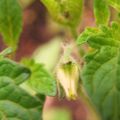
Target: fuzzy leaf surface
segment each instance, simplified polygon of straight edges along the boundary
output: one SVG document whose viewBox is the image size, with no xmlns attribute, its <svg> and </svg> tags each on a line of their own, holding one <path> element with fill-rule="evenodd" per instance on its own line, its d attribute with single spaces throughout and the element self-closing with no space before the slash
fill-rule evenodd
<svg viewBox="0 0 120 120">
<path fill-rule="evenodd" d="M 59 23 L 61 23 L 68 26 L 73 27 L 75 28 L 80 22 L 80 20 L 82 12 L 83 0 L 66 0 L 62 1 L 58 0 L 42 0 L 43 3 L 46 7 L 53 18 L 55 20 Z"/>
<path fill-rule="evenodd" d="M 18 0 L 0 0 L 0 31 L 3 37 L 5 43 L 9 46 L 13 47 L 15 50 L 19 39 L 19 38 L 22 28 L 22 10 L 18 2 Z"/>
<path fill-rule="evenodd" d="M 6 76 L 13 79 L 16 84 L 19 84 L 26 80 L 30 75 L 31 73 L 29 69 L 11 60 L 6 58 L 2 58 L 1 60 L 0 58 L 0 76 Z"/>
<path fill-rule="evenodd" d="M 0 119 L 5 120 L 42 120 L 42 114 L 41 116 L 42 110 L 43 103 L 36 97 L 34 97 L 30 95 L 22 89 L 15 84 L 11 78 L 3 76 L 4 77 L 0 77 Z"/>
<path fill-rule="evenodd" d="M 37 92 L 41 94 L 47 95 L 50 96 L 55 96 L 56 94 L 56 82 L 53 76 L 46 70 L 42 64 L 37 63 L 36 64 L 34 60 L 31 60 L 25 59 L 21 62 L 28 67 L 31 71 L 31 76 L 29 80 L 28 78 L 28 84 Z"/>
<path fill-rule="evenodd" d="M 102 116 L 102 120 L 119 120 L 120 118 L 120 110 L 119 112 L 120 104 L 120 34 L 119 36 L 120 29 L 120 25 L 117 23 L 113 23 L 111 27 L 107 27 L 103 26 L 99 29 L 101 31 L 97 34 L 92 34 L 88 37 L 86 37 L 84 41 L 86 41 L 89 45 L 91 47 L 95 49 L 92 53 L 88 53 L 85 58 L 86 62 L 83 69 L 82 74 L 82 81 L 85 88 L 91 100 L 95 105 L 97 109 L 101 115 Z M 80 42 L 81 39 L 77 40 Z"/>
<path fill-rule="evenodd" d="M 110 12 L 109 7 L 106 1 L 107 0 L 100 0 L 102 1 L 98 0 L 94 0 L 94 13 L 96 20 L 96 22 L 99 26 L 99 24 L 103 24 L 107 25 L 109 21 L 110 16 Z"/>
</svg>

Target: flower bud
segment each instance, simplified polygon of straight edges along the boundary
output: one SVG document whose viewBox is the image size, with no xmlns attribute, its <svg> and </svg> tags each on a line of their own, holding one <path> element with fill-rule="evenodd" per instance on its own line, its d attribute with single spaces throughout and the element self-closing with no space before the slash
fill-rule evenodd
<svg viewBox="0 0 120 120">
<path fill-rule="evenodd" d="M 66 64 L 59 65 L 58 69 L 57 70 L 57 75 L 58 81 L 61 86 L 63 89 L 65 93 L 67 98 L 70 100 L 75 100 L 77 97 L 77 92 L 79 81 L 79 69 L 77 64 L 70 61 L 71 62 L 64 63 Z"/>
</svg>

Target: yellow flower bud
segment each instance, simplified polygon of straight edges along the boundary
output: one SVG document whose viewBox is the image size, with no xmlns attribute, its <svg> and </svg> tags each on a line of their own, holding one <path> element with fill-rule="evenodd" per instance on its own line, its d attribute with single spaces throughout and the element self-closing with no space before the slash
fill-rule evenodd
<svg viewBox="0 0 120 120">
<path fill-rule="evenodd" d="M 70 61 L 70 62 L 60 65 L 59 66 L 57 70 L 57 76 L 59 84 L 60 84 L 65 92 L 66 96 L 69 100 L 75 100 L 77 97 L 77 92 L 79 81 L 79 76 L 80 78 L 79 73 L 80 72 L 77 64 Z"/>
</svg>

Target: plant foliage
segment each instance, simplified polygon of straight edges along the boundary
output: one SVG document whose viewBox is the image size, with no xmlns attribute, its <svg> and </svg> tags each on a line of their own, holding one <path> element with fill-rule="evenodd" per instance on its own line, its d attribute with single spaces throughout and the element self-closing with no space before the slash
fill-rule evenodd
<svg viewBox="0 0 120 120">
<path fill-rule="evenodd" d="M 93 0 L 93 10 L 95 18 L 96 27 L 86 27 L 84 31 L 77 37 L 77 30 L 82 15 L 83 5 L 84 0 L 40 0 L 45 6 L 54 20 L 59 23 L 70 28 L 73 35 L 73 39 L 77 39 L 70 47 L 65 49 L 55 72 L 46 70 L 42 63 L 37 63 L 33 60 L 29 59 L 25 59 L 21 62 L 23 65 L 14 61 L 14 56 L 12 52 L 17 49 L 19 41 L 20 34 L 22 30 L 22 10 L 18 0 L 0 0 L 0 32 L 3 38 L 4 43 L 13 49 L 6 49 L 0 53 L 0 120 L 42 120 L 42 116 L 43 106 L 45 100 L 45 96 L 55 96 L 57 93 L 57 88 L 62 93 L 66 95 L 67 99 L 72 100 L 76 100 L 79 96 L 83 98 L 87 105 L 91 107 L 91 109 L 95 109 L 99 114 L 102 120 L 120 120 L 120 110 L 119 112 L 120 104 L 120 24 L 116 18 L 111 18 L 111 7 L 115 9 L 115 14 L 118 14 L 120 11 L 120 0 Z M 74 53 L 73 48 L 76 47 L 82 49 L 81 45 L 86 44 L 93 50 L 87 52 L 87 54 L 84 50 L 84 62 L 83 66 L 79 64 L 76 59 L 77 57 L 79 58 L 78 54 L 73 56 Z M 30 90 L 27 90 L 21 87 L 23 83 L 31 88 L 36 94 L 31 94 Z M 62 85 L 59 88 L 56 84 L 56 80 Z M 55 76 L 56 71 L 59 73 Z M 67 59 L 67 62 L 63 61 Z M 92 105 L 87 103 L 92 103 Z M 111 20 L 114 19 L 114 22 Z M 80 68 L 81 70 L 77 69 Z"/>
<path fill-rule="evenodd" d="M 0 31 L 6 44 L 13 47 L 15 49 L 16 49 L 19 39 L 20 34 L 22 30 L 22 10 L 18 2 L 18 0 L 0 0 Z"/>
<path fill-rule="evenodd" d="M 56 94 L 56 82 L 53 76 L 46 70 L 42 64 L 37 63 L 36 64 L 34 60 L 31 60 L 25 59 L 21 61 L 23 62 L 22 63 L 31 70 L 32 73 L 29 79 L 28 80 L 28 84 L 37 92 L 41 94 L 52 96 L 55 96 Z"/>
<path fill-rule="evenodd" d="M 120 36 L 118 35 L 117 35 L 120 31 L 120 27 L 117 23 L 113 23 L 111 27 L 107 27 L 103 26 L 100 28 L 99 27 L 99 32 L 96 34 L 92 33 L 94 34 L 89 35 L 89 37 L 84 38 L 84 40 L 88 43 L 90 47 L 94 48 L 94 50 L 93 52 L 86 55 L 85 58 L 86 63 L 84 67 L 82 72 L 82 76 L 83 84 L 88 93 L 88 94 L 92 101 L 96 106 L 99 111 L 103 117 L 104 120 L 118 120 L 120 119 L 119 112 L 118 113 L 120 105 L 118 104 L 120 100 L 119 97 L 119 90 L 120 76 L 119 78 L 120 70 L 119 66 L 120 62 Z M 78 40 L 78 41 L 80 44 L 82 40 L 83 41 L 83 37 L 81 36 Z M 87 34 L 86 30 L 83 34 Z"/>
</svg>

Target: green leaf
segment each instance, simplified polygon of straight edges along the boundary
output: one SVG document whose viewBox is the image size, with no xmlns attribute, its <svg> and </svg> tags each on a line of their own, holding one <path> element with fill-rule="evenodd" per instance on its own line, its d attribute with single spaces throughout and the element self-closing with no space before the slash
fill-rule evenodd
<svg viewBox="0 0 120 120">
<path fill-rule="evenodd" d="M 30 70 L 19 64 L 9 59 L 5 58 L 1 59 L 0 60 L 0 76 L 6 76 L 12 78 L 16 84 L 19 84 L 26 80 L 30 75 L 31 71 L 30 73 Z"/>
<path fill-rule="evenodd" d="M 79 24 L 82 12 L 82 10 L 83 0 L 63 0 L 65 1 L 57 0 L 41 0 L 43 3 L 47 8 L 49 12 L 53 18 L 55 20 L 59 23 L 61 23 L 68 26 L 76 28 L 78 24 Z"/>
<path fill-rule="evenodd" d="M 58 1 L 54 0 L 41 0 L 41 1 L 45 6 L 48 10 L 50 14 L 53 18 L 55 20 L 60 23 L 64 23 L 65 22 L 64 18 L 61 14 L 61 6 Z"/>
<path fill-rule="evenodd" d="M 0 31 L 3 37 L 5 43 L 9 46 L 13 47 L 15 50 L 18 43 L 18 41 L 22 28 L 22 10 L 19 4 L 18 5 L 18 0 L 0 0 Z"/>
<path fill-rule="evenodd" d="M 110 38 L 105 38 L 101 36 L 94 35 L 94 36 L 89 37 L 87 40 L 89 45 L 94 48 L 101 48 L 101 46 L 106 46 L 115 47 L 119 47 L 120 45 L 120 41 L 115 41 L 114 39 Z"/>
<path fill-rule="evenodd" d="M 0 77 L 0 118 L 3 120 L 42 120 L 42 114 L 41 116 L 42 110 L 43 102 L 40 101 L 37 97 L 33 97 L 26 92 L 22 89 L 17 86 L 16 85 L 11 78 L 10 78 L 3 76 L 4 77 Z"/>
<path fill-rule="evenodd" d="M 119 87 L 120 81 L 120 38 L 119 31 L 120 33 L 120 28 L 119 24 L 115 23 L 113 23 L 111 27 L 101 27 L 100 30 L 101 31 L 100 34 L 92 35 L 87 39 L 88 45 L 96 50 L 91 53 L 88 53 L 85 58 L 86 62 L 83 69 L 81 76 L 82 76 L 82 80 L 84 87 L 86 90 L 91 100 L 95 105 L 97 109 L 100 113 L 102 117 L 102 120 L 119 120 L 120 118 L 120 110 L 119 112 L 120 104 L 120 85 Z"/>
<path fill-rule="evenodd" d="M 75 27 L 75 29 L 80 22 L 81 14 L 82 14 L 82 10 L 83 0 L 65 0 L 62 2 L 61 3 L 63 7 L 63 13 L 62 13 L 64 17 L 65 17 L 68 22 L 68 25 L 72 27 Z"/>
<path fill-rule="evenodd" d="M 77 44 L 80 45 L 86 43 L 89 37 L 93 35 L 97 35 L 95 34 L 99 33 L 99 29 L 93 28 L 86 28 L 84 32 L 80 34 L 78 38 L 77 39 Z"/>
<path fill-rule="evenodd" d="M 2 111 L 0 111 L 0 120 L 6 120 L 6 117 Z"/>
<path fill-rule="evenodd" d="M 28 79 L 28 84 L 37 92 L 45 95 L 54 96 L 56 95 L 56 82 L 52 75 L 46 70 L 42 64 L 36 63 L 35 64 L 34 60 L 25 59 L 21 62 L 25 65 L 30 69 L 32 73 L 30 79 Z"/>
<path fill-rule="evenodd" d="M 120 12 L 120 0 L 107 0 L 108 4 L 114 8 L 118 11 Z"/>
<path fill-rule="evenodd" d="M 109 21 L 110 15 L 110 11 L 107 3 L 106 0 L 100 0 L 102 1 L 98 0 L 94 0 L 94 13 L 96 20 L 96 22 L 98 25 L 101 24 L 107 25 Z"/>
</svg>

